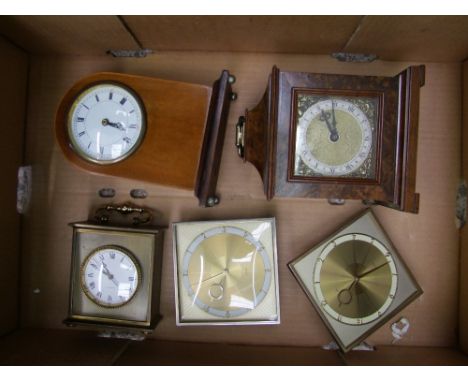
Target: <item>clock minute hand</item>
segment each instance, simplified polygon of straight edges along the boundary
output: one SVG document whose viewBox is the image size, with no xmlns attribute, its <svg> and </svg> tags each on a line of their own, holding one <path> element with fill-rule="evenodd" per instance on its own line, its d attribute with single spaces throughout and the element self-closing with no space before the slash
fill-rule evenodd
<svg viewBox="0 0 468 382">
<path fill-rule="evenodd" d="M 359 279 L 377 270 L 378 269 L 379 269 L 388 264 L 390 263 L 386 262 L 370 270 L 363 273 L 364 274 L 357 275 L 358 280 Z"/>
<path fill-rule="evenodd" d="M 119 286 L 119 284 L 115 279 L 113 274 L 111 274 L 106 265 L 103 261 L 102 264 L 104 268 L 103 272 L 109 279 L 110 280 L 117 286 Z"/>
<path fill-rule="evenodd" d="M 220 272 L 214 275 L 202 280 L 200 283 L 203 283 L 219 276 L 227 272 L 225 271 L 221 271 L 223 272 Z M 193 285 L 194 285 L 198 283 L 198 281 L 192 284 Z"/>
<path fill-rule="evenodd" d="M 332 100 L 332 123 L 335 133 L 337 133 L 336 126 L 337 124 L 335 114 L 334 105 Z"/>
</svg>

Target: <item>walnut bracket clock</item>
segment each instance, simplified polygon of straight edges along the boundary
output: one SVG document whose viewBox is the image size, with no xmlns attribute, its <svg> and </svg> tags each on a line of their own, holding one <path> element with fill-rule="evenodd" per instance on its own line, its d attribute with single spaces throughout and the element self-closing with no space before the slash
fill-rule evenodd
<svg viewBox="0 0 468 382">
<path fill-rule="evenodd" d="M 152 332 L 160 319 L 159 309 L 163 236 L 165 227 L 148 226 L 151 220 L 151 214 L 149 210 L 127 204 L 122 205 L 108 205 L 97 210 L 94 221 L 71 223 L 73 230 L 73 241 L 70 280 L 69 313 L 64 323 L 69 326 L 85 326 L 93 329 L 143 333 L 148 334 Z"/>
<path fill-rule="evenodd" d="M 55 124 L 57 140 L 65 156 L 73 163 L 83 169 L 98 174 L 124 177 L 187 190 L 193 190 L 201 206 L 213 206 L 220 201 L 215 192 L 230 101 L 237 98 L 230 88 L 235 79 L 226 69 L 212 87 L 118 73 L 97 73 L 82 79 L 72 86 L 64 96 L 57 111 Z"/>
<path fill-rule="evenodd" d="M 267 89 L 261 102 L 239 119 L 237 126 L 236 144 L 239 155 L 246 161 L 251 162 L 261 174 L 267 199 L 275 197 L 298 197 L 325 198 L 331 200 L 360 199 L 369 204 L 378 204 L 404 211 L 418 213 L 419 195 L 415 191 L 418 119 L 420 87 L 424 84 L 425 66 L 412 66 L 394 77 L 388 77 L 286 72 L 274 67 L 270 76 Z"/>
<path fill-rule="evenodd" d="M 374 215 L 369 209 L 355 218 L 349 223 L 298 258 L 289 264 L 290 269 L 340 347 L 345 352 L 351 349 L 384 324 L 423 292 Z"/>
</svg>

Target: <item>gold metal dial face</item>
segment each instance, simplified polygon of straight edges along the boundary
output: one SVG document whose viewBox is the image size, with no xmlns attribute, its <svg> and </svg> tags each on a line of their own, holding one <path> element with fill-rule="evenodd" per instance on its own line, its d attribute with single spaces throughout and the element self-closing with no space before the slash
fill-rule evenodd
<svg viewBox="0 0 468 382">
<path fill-rule="evenodd" d="M 135 256 L 124 247 L 108 245 L 97 248 L 89 254 L 83 262 L 81 268 L 81 287 L 86 296 L 98 306 L 106 308 L 115 308 L 120 307 L 128 303 L 136 294 L 141 284 L 141 278 L 142 274 L 140 266 Z"/>
<path fill-rule="evenodd" d="M 320 95 L 309 93 L 298 93 L 296 100 L 296 135 L 294 165 L 294 176 L 305 176 L 348 177 L 370 179 L 375 178 L 376 167 L 377 123 L 378 97 L 361 97 L 329 95 Z"/>
<path fill-rule="evenodd" d="M 182 270 L 183 284 L 193 303 L 206 312 L 212 315 L 225 318 L 238 317 L 256 308 L 266 296 L 271 284 L 272 274 L 271 265 L 266 251 L 262 244 L 257 240 L 250 233 L 239 228 L 226 226 L 227 227 L 217 227 L 206 231 L 194 239 L 185 252 Z"/>
<path fill-rule="evenodd" d="M 335 319 L 343 323 L 353 325 L 362 325 L 375 320 L 383 315 L 392 303 L 397 289 L 398 277 L 396 266 L 391 253 L 383 244 L 370 236 L 362 234 L 347 234 L 335 239 L 326 245 L 315 264 L 313 276 L 315 294 L 322 310 Z"/>
</svg>

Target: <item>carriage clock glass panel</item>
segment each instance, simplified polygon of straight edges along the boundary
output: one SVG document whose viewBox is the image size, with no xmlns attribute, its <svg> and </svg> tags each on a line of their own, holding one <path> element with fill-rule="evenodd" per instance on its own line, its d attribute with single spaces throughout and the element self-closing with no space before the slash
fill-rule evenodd
<svg viewBox="0 0 468 382">
<path fill-rule="evenodd" d="M 293 130 L 295 137 L 295 142 L 293 162 L 293 177 L 303 178 L 312 177 L 342 177 L 366 179 L 375 179 L 377 170 L 378 125 L 379 117 L 379 97 L 370 95 L 335 94 L 314 92 L 310 90 L 296 90 L 294 104 L 294 122 Z"/>
<path fill-rule="evenodd" d="M 367 210 L 334 234 L 289 264 L 290 269 L 342 350 L 347 351 L 357 345 L 422 293 L 421 289 L 371 211 Z"/>
<path fill-rule="evenodd" d="M 78 95 L 71 106 L 68 116 L 68 133 L 71 146 L 79 156 L 88 161 L 100 164 L 108 164 L 117 162 L 126 158 L 137 149 L 145 134 L 145 113 L 141 102 L 135 92 L 124 86 L 116 83 L 101 83 L 89 87 Z"/>
<path fill-rule="evenodd" d="M 126 304 L 133 298 L 141 284 L 142 273 L 139 262 L 133 254 L 125 248 L 116 246 L 104 246 L 96 249 L 90 253 L 83 263 L 81 269 L 81 285 L 83 290 L 88 298 L 99 306 L 113 308 L 122 306 Z"/>
<path fill-rule="evenodd" d="M 177 325 L 216 324 L 278 324 L 280 319 L 279 308 L 275 230 L 275 219 L 256 219 L 251 220 L 180 223 L 174 225 L 175 248 L 174 258 L 175 264 L 177 320 Z"/>
</svg>

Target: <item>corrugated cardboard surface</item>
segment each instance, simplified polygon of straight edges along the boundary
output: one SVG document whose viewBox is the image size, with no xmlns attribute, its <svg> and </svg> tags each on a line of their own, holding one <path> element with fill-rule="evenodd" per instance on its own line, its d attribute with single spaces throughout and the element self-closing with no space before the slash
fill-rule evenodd
<svg viewBox="0 0 468 382">
<path fill-rule="evenodd" d="M 28 59 L 25 53 L 0 37 L 0 50 L 1 54 L 0 67 L 0 81 L 1 85 L 0 98 L 0 113 L 2 121 L 2 137 L 0 141 L 0 160 L 1 164 L 0 209 L 1 213 L 0 226 L 0 296 L 2 303 L 0 318 L 0 335 L 9 332 L 18 326 L 18 319 L 20 232 L 20 218 L 16 210 L 16 197 L 17 171 L 22 161 L 26 105 Z"/>
<path fill-rule="evenodd" d="M 163 340 L 273 345 L 317 346 L 331 342 L 331 337 L 313 308 L 287 268 L 287 263 L 307 250 L 365 207 L 358 201 L 349 201 L 343 206 L 330 206 L 325 200 L 281 199 L 267 202 L 263 194 L 260 176 L 253 167 L 237 157 L 234 142 L 235 122 L 245 109 L 254 107 L 260 100 L 266 86 L 268 76 L 274 63 L 282 69 L 315 72 L 378 75 L 395 75 L 408 66 L 408 62 L 375 62 L 371 64 L 343 64 L 324 56 L 265 54 L 207 53 L 172 53 L 159 53 L 144 59 L 115 59 L 103 57 L 58 58 L 34 57 L 32 61 L 26 144 L 26 163 L 33 166 L 33 194 L 32 207 L 23 227 L 23 263 L 22 324 L 26 327 L 62 328 L 61 320 L 67 315 L 69 274 L 71 247 L 71 231 L 67 223 L 86 219 L 93 207 L 102 203 L 128 200 L 130 189 L 140 187 L 148 191 L 149 197 L 142 203 L 158 210 L 156 223 L 168 224 L 174 221 L 273 216 L 277 217 L 281 325 L 256 327 L 175 327 L 174 290 L 171 231 L 165 236 L 161 306 L 163 318 L 152 337 Z M 117 71 L 209 85 L 218 77 L 222 69 L 228 69 L 238 78 L 233 87 L 239 96 L 231 105 L 218 186 L 222 204 L 212 209 L 201 209 L 191 193 L 123 179 L 92 175 L 77 169 L 67 162 L 54 141 L 54 114 L 62 95 L 78 78 L 99 71 Z M 417 346 L 452 346 L 456 344 L 458 269 L 458 231 L 455 225 L 455 199 L 460 171 L 461 85 L 461 64 L 426 64 L 426 83 L 421 92 L 419 147 L 416 189 L 421 195 L 420 213 L 416 215 L 402 213 L 379 207 L 374 208 L 376 215 L 425 292 L 423 296 L 401 312 L 411 323 L 410 333 L 397 344 Z M 389 345 L 392 340 L 389 322 L 369 338 L 370 343 Z M 118 193 L 114 200 L 101 200 L 96 192 L 103 187 L 114 187 Z M 42 291 L 38 294 L 32 294 L 34 287 Z"/>
<path fill-rule="evenodd" d="M 0 31 L 34 54 L 104 55 L 108 49 L 129 49 L 148 48 L 157 51 L 215 51 L 316 54 L 330 54 L 336 52 L 375 54 L 386 60 L 425 60 L 431 62 L 460 62 L 468 57 L 468 16 L 380 16 L 376 15 L 316 16 L 260 16 L 145 16 L 5 16 L 0 19 Z"/>
<path fill-rule="evenodd" d="M 468 354 L 468 276 L 468 228 L 465 224 L 461 231 L 460 267 L 459 304 L 459 344 L 462 350 Z M 462 145 L 463 149 L 462 153 L 462 175 L 464 180 L 468 181 L 468 157 L 467 153 L 468 147 L 468 62 L 463 63 L 463 124 Z"/>
<path fill-rule="evenodd" d="M 16 15 L 14 16 L 0 16 L 0 33 L 3 33 L 29 52 L 33 54 L 47 54 L 90 55 L 103 55 L 110 49 L 138 49 L 139 45 L 128 32 L 117 16 L 28 16 Z"/>
</svg>

